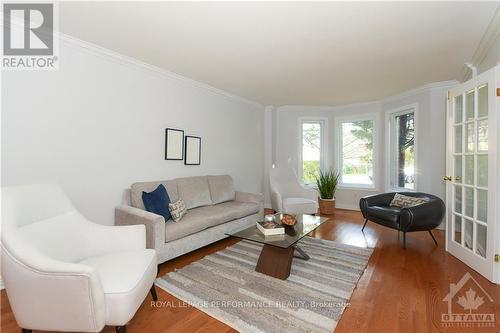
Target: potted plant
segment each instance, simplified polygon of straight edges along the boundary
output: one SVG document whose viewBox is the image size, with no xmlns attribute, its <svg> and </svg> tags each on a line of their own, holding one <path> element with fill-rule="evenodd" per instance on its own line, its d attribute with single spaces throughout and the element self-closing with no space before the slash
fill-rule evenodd
<svg viewBox="0 0 500 333">
<path fill-rule="evenodd" d="M 320 171 L 319 177 L 316 177 L 316 182 L 320 196 L 318 198 L 319 208 L 321 214 L 334 214 L 335 210 L 335 193 L 337 188 L 339 177 L 339 173 L 333 170 L 329 170 L 324 172 Z"/>
</svg>

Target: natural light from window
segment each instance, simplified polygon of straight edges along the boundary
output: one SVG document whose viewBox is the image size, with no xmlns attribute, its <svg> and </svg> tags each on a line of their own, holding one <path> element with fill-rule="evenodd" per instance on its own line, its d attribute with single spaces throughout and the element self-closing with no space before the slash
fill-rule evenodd
<svg viewBox="0 0 500 333">
<path fill-rule="evenodd" d="M 390 134 L 391 164 L 390 175 L 391 187 L 395 189 L 399 188 L 403 188 L 411 190 L 415 190 L 415 115 L 413 111 L 392 114 L 390 120 L 391 136 Z"/>
<path fill-rule="evenodd" d="M 341 184 L 347 185 L 364 186 L 373 186 L 373 140 L 374 120 L 360 120 L 360 121 L 344 122 L 341 123 L 341 158 L 340 160 Z"/>
<path fill-rule="evenodd" d="M 302 177 L 304 184 L 314 184 L 319 173 L 321 162 L 321 123 L 303 122 L 302 125 Z"/>
</svg>

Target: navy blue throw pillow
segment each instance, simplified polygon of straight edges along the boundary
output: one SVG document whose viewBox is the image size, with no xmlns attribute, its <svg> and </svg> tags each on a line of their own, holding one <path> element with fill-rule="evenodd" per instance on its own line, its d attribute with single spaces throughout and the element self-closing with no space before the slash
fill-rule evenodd
<svg viewBox="0 0 500 333">
<path fill-rule="evenodd" d="M 149 193 L 142 191 L 142 198 L 146 211 L 154 213 L 163 216 L 166 223 L 171 217 L 169 209 L 170 198 L 164 186 L 161 183 L 155 190 Z"/>
</svg>

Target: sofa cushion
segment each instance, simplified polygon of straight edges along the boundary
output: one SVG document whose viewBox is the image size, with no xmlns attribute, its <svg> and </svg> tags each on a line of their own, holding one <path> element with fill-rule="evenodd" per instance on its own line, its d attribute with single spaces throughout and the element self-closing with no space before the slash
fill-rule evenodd
<svg viewBox="0 0 500 333">
<path fill-rule="evenodd" d="M 133 207 L 145 210 L 142 198 L 142 192 L 151 192 L 157 188 L 161 183 L 166 189 L 168 194 L 171 201 L 175 201 L 179 198 L 177 189 L 177 185 L 176 180 L 168 180 L 166 181 L 144 182 L 138 182 L 131 185 L 130 194 L 130 202 Z"/>
<path fill-rule="evenodd" d="M 396 207 L 382 206 L 371 206 L 367 208 L 367 218 L 373 221 L 386 226 L 394 228 L 398 228 L 399 224 L 399 217 L 401 212 L 401 208 Z"/>
<path fill-rule="evenodd" d="M 235 201 L 235 192 L 233 184 L 233 180 L 231 176 L 227 175 L 219 175 L 215 176 L 207 176 L 212 203 L 216 204 L 229 201 Z"/>
<path fill-rule="evenodd" d="M 168 242 L 179 239 L 217 225 L 250 215 L 257 213 L 259 210 L 259 205 L 252 203 L 245 203 L 233 201 L 211 206 L 200 207 L 189 210 L 179 223 L 169 223 L 165 225 L 165 241 Z"/>
<path fill-rule="evenodd" d="M 237 219 L 258 213 L 260 208 L 258 204 L 232 201 L 229 201 L 213 206 L 214 208 L 223 210 L 227 212 L 233 219 Z"/>
<path fill-rule="evenodd" d="M 114 293 L 127 292 L 136 287 L 143 277 L 144 273 L 151 264 L 156 265 L 155 249 L 142 249 L 140 250 L 134 250 L 115 252 L 99 256 L 87 258 L 78 263 L 93 267 L 98 273 L 104 293 Z"/>
<path fill-rule="evenodd" d="M 206 176 L 198 176 L 192 177 L 180 178 L 176 179 L 177 184 L 177 188 L 179 197 L 183 199 L 186 205 L 187 209 L 210 205 L 212 204 L 207 178 Z"/>
<path fill-rule="evenodd" d="M 296 198 L 290 197 L 292 198 L 284 198 L 282 201 L 282 205 L 283 213 L 296 214 L 317 214 L 318 205 L 316 200 L 312 200 L 307 198 Z"/>
<path fill-rule="evenodd" d="M 143 249 L 121 252 L 117 252 L 95 257 L 87 258 L 79 263 L 95 268 L 103 288 L 106 306 L 106 324 L 118 326 L 129 321 L 143 302 L 156 277 L 157 271 L 157 261 L 155 249 Z"/>
<path fill-rule="evenodd" d="M 142 192 L 142 198 L 146 211 L 154 213 L 160 215 L 164 217 L 165 221 L 169 220 L 171 216 L 169 209 L 170 198 L 164 186 L 161 183 L 154 191 L 150 192 Z"/>
</svg>

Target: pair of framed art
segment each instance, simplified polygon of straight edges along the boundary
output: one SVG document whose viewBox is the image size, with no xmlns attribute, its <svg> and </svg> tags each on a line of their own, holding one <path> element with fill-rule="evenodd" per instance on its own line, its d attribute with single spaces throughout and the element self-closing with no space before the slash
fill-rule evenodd
<svg viewBox="0 0 500 333">
<path fill-rule="evenodd" d="M 201 137 L 184 135 L 184 131 L 179 129 L 166 128 L 165 135 L 165 160 L 184 160 L 184 165 L 201 165 Z"/>
</svg>

